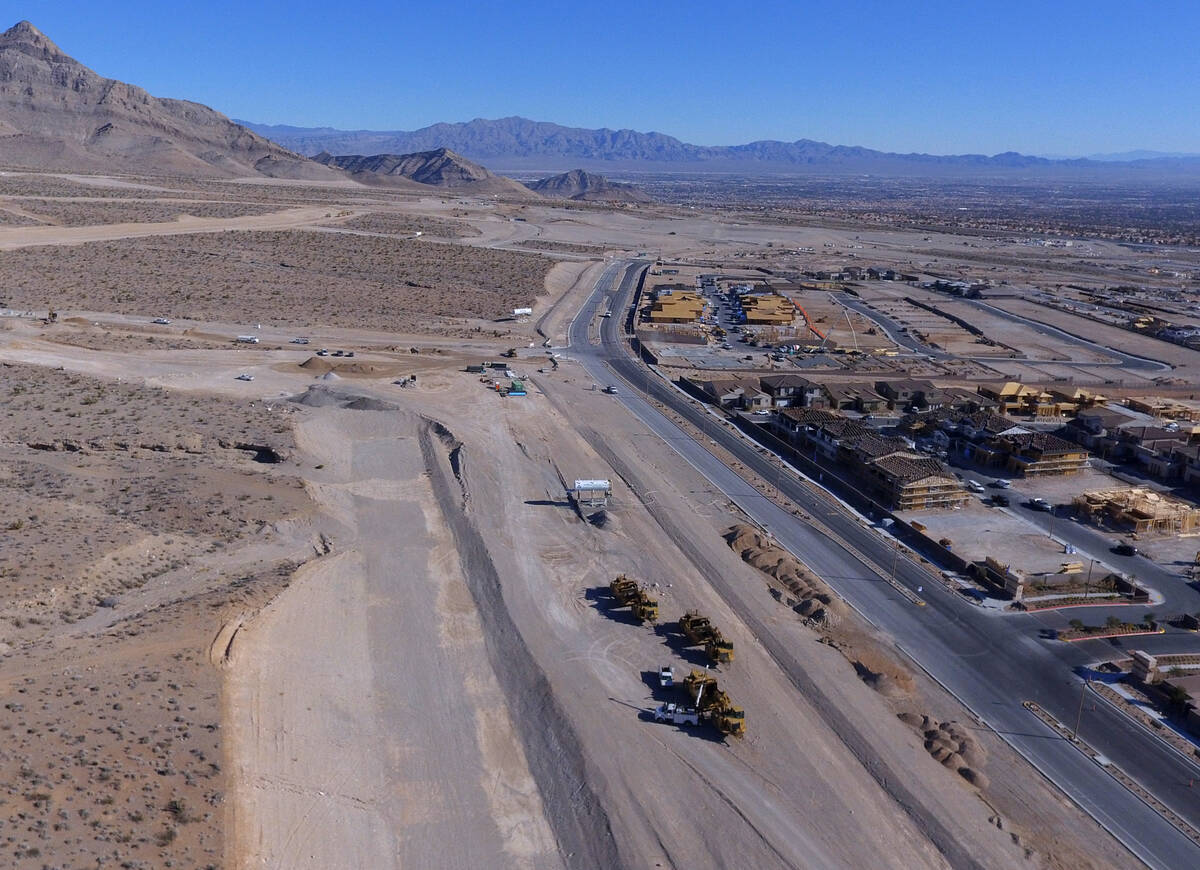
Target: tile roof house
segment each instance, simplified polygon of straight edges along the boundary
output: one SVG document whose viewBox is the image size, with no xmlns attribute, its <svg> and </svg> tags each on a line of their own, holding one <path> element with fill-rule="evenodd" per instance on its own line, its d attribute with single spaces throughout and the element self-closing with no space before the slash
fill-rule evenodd
<svg viewBox="0 0 1200 870">
<path fill-rule="evenodd" d="M 900 437 L 883 435 L 859 422 L 828 411 L 810 409 L 788 408 L 778 413 L 775 426 L 782 436 L 803 447 L 808 446 L 818 455 L 844 469 L 874 498 L 893 510 L 915 510 L 937 508 L 952 508 L 962 504 L 968 497 L 958 480 L 940 462 L 912 451 L 911 443 Z"/>
</svg>

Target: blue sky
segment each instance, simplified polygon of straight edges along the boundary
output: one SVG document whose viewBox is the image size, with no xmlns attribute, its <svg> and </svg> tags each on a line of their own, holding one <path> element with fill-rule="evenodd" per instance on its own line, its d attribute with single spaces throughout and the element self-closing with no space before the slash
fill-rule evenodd
<svg viewBox="0 0 1200 870">
<path fill-rule="evenodd" d="M 658 130 L 698 144 L 732 144 L 761 139 L 812 139 L 898 151 L 1081 154 L 1142 148 L 1200 153 L 1200 1 L 1094 2 L 814 0 L 603 2 L 341 2 L 201 2 L 186 4 L 122 0 L 86 4 L 31 0 L 19 6 L 0 0 L 0 27 L 28 18 L 68 53 L 102 74 L 141 85 L 155 95 L 196 99 L 232 116 L 268 123 L 376 129 L 411 129 L 435 122 L 518 115 L 576 126 Z"/>
</svg>

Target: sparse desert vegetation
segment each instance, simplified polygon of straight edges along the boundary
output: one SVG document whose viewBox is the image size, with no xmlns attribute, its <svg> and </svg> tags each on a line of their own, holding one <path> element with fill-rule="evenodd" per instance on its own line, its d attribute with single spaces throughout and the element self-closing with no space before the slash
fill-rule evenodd
<svg viewBox="0 0 1200 870">
<path fill-rule="evenodd" d="M 530 304 L 543 290 L 544 277 L 554 262 L 538 255 L 483 248 L 346 234 L 289 231 L 281 232 L 242 232 L 101 242 L 58 248 L 45 247 L 14 250 L 0 260 L 0 285 L 6 287 L 12 307 L 106 310 L 132 314 L 160 311 L 197 319 L 267 321 L 302 325 L 316 323 L 420 331 L 432 325 L 502 317 L 516 307 Z"/>
<path fill-rule="evenodd" d="M 80 620 L 110 599 L 178 569 L 202 555 L 222 549 L 282 518 L 304 509 L 307 497 L 282 464 L 269 466 L 253 460 L 279 459 L 292 448 L 290 427 L 281 415 L 198 395 L 186 396 L 31 367 L 3 365 L 0 410 L 6 457 L 0 476 L 5 514 L 0 532 L 0 571 L 6 594 L 0 602 L 0 622 L 7 623 L 4 639 L 10 645 L 37 638 L 51 626 Z"/>
<path fill-rule="evenodd" d="M 144 222 L 167 222 L 185 215 L 206 218 L 224 218 L 268 213 L 276 209 L 269 204 L 207 201 L 126 201 L 103 199 L 79 200 L 30 199 L 26 200 L 9 200 L 8 204 L 18 206 L 29 215 L 37 217 L 45 223 L 67 226 L 84 226 L 102 224 Z"/>
<path fill-rule="evenodd" d="M 294 565 L 285 563 L 253 574 L 221 576 L 182 598 L 85 635 L 62 635 L 55 641 L 32 645 L 7 656 L 0 668 L 0 740 L 0 820 L 5 832 L 0 863 L 16 868 L 108 866 L 132 868 L 181 867 L 222 868 L 226 778 L 220 711 L 221 672 L 206 652 L 223 619 L 257 609 L 286 586 Z"/>
</svg>

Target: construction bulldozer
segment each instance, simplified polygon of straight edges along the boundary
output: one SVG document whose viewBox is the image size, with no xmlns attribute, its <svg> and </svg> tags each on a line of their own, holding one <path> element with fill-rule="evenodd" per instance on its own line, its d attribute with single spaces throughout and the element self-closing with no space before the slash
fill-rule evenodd
<svg viewBox="0 0 1200 870">
<path fill-rule="evenodd" d="M 726 692 L 720 689 L 716 678 L 703 671 L 693 669 L 682 684 L 690 703 L 699 713 L 700 719 L 710 721 L 720 733 L 739 737 L 744 736 L 746 728 L 744 710 L 733 704 Z"/>
<path fill-rule="evenodd" d="M 656 623 L 658 618 L 658 601 L 650 595 L 641 585 L 622 574 L 612 581 L 609 588 L 612 595 L 622 606 L 629 606 L 635 618 L 642 622 Z"/>
<path fill-rule="evenodd" d="M 733 661 L 734 655 L 732 642 L 725 639 L 719 629 L 712 625 L 709 619 L 695 611 L 687 611 L 679 621 L 679 629 L 693 645 L 703 645 L 707 656 L 714 663 L 724 663 Z"/>
</svg>

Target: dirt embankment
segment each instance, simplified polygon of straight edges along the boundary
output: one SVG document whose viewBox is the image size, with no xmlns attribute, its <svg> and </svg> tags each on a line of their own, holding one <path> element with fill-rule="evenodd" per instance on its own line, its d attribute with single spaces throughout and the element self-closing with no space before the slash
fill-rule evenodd
<svg viewBox="0 0 1200 870">
<path fill-rule="evenodd" d="M 436 500 L 455 541 L 464 576 L 476 604 L 486 636 L 489 660 L 515 720 L 538 725 L 519 730 L 530 770 L 541 793 L 547 817 L 568 867 L 587 868 L 619 868 L 624 866 L 605 809 L 590 784 L 580 740 L 554 694 L 544 673 L 526 646 L 505 605 L 500 579 L 484 542 L 470 515 L 471 497 L 463 476 L 464 446 L 441 424 L 431 423 L 421 431 L 420 442 Z"/>
</svg>

